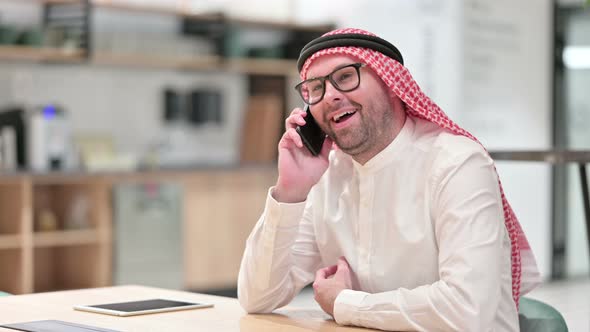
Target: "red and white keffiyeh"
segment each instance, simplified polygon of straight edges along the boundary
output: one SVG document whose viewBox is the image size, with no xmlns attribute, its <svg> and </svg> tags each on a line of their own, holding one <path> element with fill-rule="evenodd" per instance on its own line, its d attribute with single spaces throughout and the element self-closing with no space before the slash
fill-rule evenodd
<svg viewBox="0 0 590 332">
<path fill-rule="evenodd" d="M 465 136 L 481 144 L 475 137 L 448 118 L 446 114 L 428 97 L 423 93 L 407 69 L 402 64 L 379 52 L 368 48 L 348 46 L 323 49 L 310 56 L 305 62 L 301 70 L 300 75 L 302 80 L 306 79 L 308 69 L 313 62 L 320 57 L 328 55 L 345 55 L 353 57 L 366 64 L 381 78 L 393 93 L 407 105 L 406 111 L 409 115 L 430 121 L 459 135 Z M 530 291 L 539 281 L 539 276 L 534 256 L 523 231 L 512 209 L 505 196 L 502 186 L 499 180 L 500 190 L 504 213 L 505 225 L 508 231 L 511 242 L 512 284 L 512 294 L 515 302 L 518 307 L 520 294 Z M 359 34 L 376 36 L 364 30 L 348 28 L 335 30 L 327 33 L 323 36 L 341 34 Z M 523 276 L 523 270 L 531 276 Z M 527 280 L 521 286 L 521 279 Z"/>
</svg>

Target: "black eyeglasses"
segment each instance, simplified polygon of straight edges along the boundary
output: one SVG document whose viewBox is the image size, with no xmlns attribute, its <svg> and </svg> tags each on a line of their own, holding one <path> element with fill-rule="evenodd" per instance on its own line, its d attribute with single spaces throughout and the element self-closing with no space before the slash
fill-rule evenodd
<svg viewBox="0 0 590 332">
<path fill-rule="evenodd" d="M 356 89 L 360 84 L 360 68 L 366 65 L 362 63 L 355 63 L 338 68 L 326 76 L 309 79 L 301 82 L 294 87 L 299 93 L 304 102 L 311 106 L 318 103 L 324 98 L 325 90 L 326 80 L 330 81 L 333 87 L 342 92 L 348 92 Z"/>
</svg>

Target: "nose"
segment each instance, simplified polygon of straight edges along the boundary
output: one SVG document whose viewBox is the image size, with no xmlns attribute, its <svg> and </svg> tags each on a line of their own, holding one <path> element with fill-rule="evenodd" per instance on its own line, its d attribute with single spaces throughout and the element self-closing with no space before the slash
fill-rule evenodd
<svg viewBox="0 0 590 332">
<path fill-rule="evenodd" d="M 329 103 L 333 103 L 342 100 L 343 96 L 343 93 L 335 88 L 330 81 L 326 81 L 325 83 L 325 87 L 324 100 Z"/>
</svg>

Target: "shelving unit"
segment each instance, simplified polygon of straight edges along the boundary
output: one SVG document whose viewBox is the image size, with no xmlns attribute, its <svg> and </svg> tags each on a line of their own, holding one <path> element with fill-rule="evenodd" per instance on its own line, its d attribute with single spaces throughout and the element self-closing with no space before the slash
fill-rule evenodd
<svg viewBox="0 0 590 332">
<path fill-rule="evenodd" d="M 0 60 L 30 61 L 35 62 L 56 62 L 79 63 L 85 61 L 85 50 L 79 49 L 68 51 L 56 48 L 21 46 L 12 46 L 0 45 Z"/>
<path fill-rule="evenodd" d="M 15 294 L 70 289 L 109 286 L 113 281 L 113 237 L 112 189 L 116 184 L 143 183 L 175 183 L 182 186 L 183 277 L 185 289 L 205 291 L 209 290 L 234 288 L 246 239 L 262 210 L 267 190 L 276 180 L 276 168 L 243 168 L 231 170 L 196 170 L 184 172 L 150 172 L 111 174 L 77 174 L 70 176 L 63 174 L 36 175 L 28 174 L 13 176 L 0 175 L 0 272 L 0 290 Z M 87 228 L 71 229 L 59 220 L 66 214 L 64 208 L 72 205 L 78 195 L 87 195 L 90 200 Z M 51 207 L 58 219 L 57 229 L 50 231 L 36 231 L 40 209 Z M 220 267 L 219 261 L 225 262 Z"/>
<path fill-rule="evenodd" d="M 24 250 L 19 248 L 20 249 L 0 249 L 0 268 L 2 269 L 2 273 L 0 273 L 0 288 L 3 291 L 16 294 L 26 293 L 30 288 L 25 280 L 24 275 L 27 269 L 25 265 L 28 265 L 25 258 Z"/>
<path fill-rule="evenodd" d="M 154 6 L 145 5 L 141 5 L 130 3 L 112 2 L 108 0 L 93 0 L 92 5 L 96 8 L 100 8 L 121 11 L 125 11 L 133 13 L 159 14 L 166 15 L 171 15 L 181 17 L 187 17 L 196 18 L 200 20 L 209 20 L 214 21 L 219 19 L 221 15 L 214 13 L 203 13 L 201 14 L 188 12 L 184 10 Z"/>
<path fill-rule="evenodd" d="M 34 273 L 33 288 L 34 292 L 42 292 L 60 290 L 99 287 L 110 285 L 110 274 L 101 273 L 100 269 L 104 268 L 100 262 L 100 253 L 97 249 L 97 245 L 74 245 L 70 246 L 43 247 L 34 249 Z"/>
<path fill-rule="evenodd" d="M 296 61 L 292 60 L 278 59 L 228 59 L 224 61 L 221 57 L 213 55 L 193 57 L 177 57 L 149 56 L 137 54 L 116 54 L 104 53 L 94 53 L 89 60 L 89 64 L 101 66 L 114 66 L 144 68 L 150 68 L 204 71 L 225 71 L 245 74 L 285 76 L 296 74 Z M 87 61 L 83 50 L 79 49 L 72 52 L 67 52 L 54 48 L 40 48 L 20 46 L 0 46 L 0 60 L 6 60 L 40 62 L 83 63 Z"/>
<path fill-rule="evenodd" d="M 31 291 L 31 258 L 30 253 L 32 249 L 31 242 L 32 223 L 30 209 L 25 208 L 30 205 L 32 199 L 31 194 L 30 181 L 23 177 L 18 176 L 16 177 L 9 177 L 0 183 L 0 270 L 4 272 L 0 274 L 0 290 L 11 293 L 25 293 Z"/>
<path fill-rule="evenodd" d="M 20 235 L 0 235 L 0 250 L 7 249 L 18 249 L 22 248 L 22 236 Z"/>
<path fill-rule="evenodd" d="M 114 3 L 109 0 L 93 0 L 91 2 L 94 7 L 99 8 L 126 11 L 134 13 L 142 13 L 155 14 L 172 15 L 180 17 L 194 19 L 202 21 L 209 21 L 214 22 L 222 20 L 227 23 L 244 26 L 277 29 L 292 29 L 308 31 L 328 31 L 334 27 L 329 24 L 303 25 L 292 22 L 283 22 L 263 20 L 253 20 L 226 16 L 220 13 L 196 13 L 185 10 L 165 8 L 163 7 L 116 2 Z M 50 2 L 75 2 L 81 0 L 53 0 Z"/>
<path fill-rule="evenodd" d="M 217 56 L 212 55 L 208 56 L 190 57 L 185 57 L 181 58 L 177 57 L 151 56 L 136 54 L 123 54 L 101 53 L 97 53 L 92 54 L 91 64 L 98 65 L 131 67 L 154 68 L 185 70 L 220 70 L 221 59 Z"/>
<path fill-rule="evenodd" d="M 3 272 L 0 276 L 0 290 L 16 294 L 82 287 L 96 287 L 109 285 L 111 276 L 110 256 L 111 250 L 111 239 L 109 187 L 100 179 L 91 176 L 74 178 L 31 175 L 19 175 L 15 176 L 3 176 L 0 180 L 0 268 Z M 42 230 L 42 216 L 53 222 L 43 227 L 51 227 L 51 230 Z M 80 209 L 80 198 L 87 200 L 87 208 Z M 75 226 L 67 223 L 74 218 L 82 219 Z M 70 213 L 78 206 L 78 214 Z"/>
<path fill-rule="evenodd" d="M 68 230 L 48 232 L 43 232 L 35 233 L 33 239 L 34 248 L 63 246 L 86 245 L 99 243 L 99 232 L 93 229 L 87 230 Z"/>
<path fill-rule="evenodd" d="M 266 59 L 262 60 L 258 59 L 228 59 L 223 64 L 223 68 L 227 71 L 255 75 L 267 75 L 288 76 L 297 74 L 296 67 L 296 60 L 280 59 Z"/>
<path fill-rule="evenodd" d="M 35 0 L 44 4 L 75 4 L 80 2 L 80 0 Z"/>
<path fill-rule="evenodd" d="M 258 58 L 241 58 L 225 57 L 217 55 L 189 55 L 176 57 L 140 54 L 120 54 L 93 51 L 88 37 L 86 37 L 81 48 L 70 50 L 46 47 L 8 46 L 0 46 L 0 60 L 39 62 L 84 63 L 101 66 L 115 66 L 137 68 L 148 68 L 197 71 L 224 71 L 252 75 L 291 76 L 296 74 L 296 61 L 292 59 Z M 213 24 L 221 24 L 228 27 L 261 28 L 265 29 L 295 31 L 306 33 L 319 34 L 330 30 L 334 27 L 328 24 L 318 25 L 302 25 L 291 22 L 279 22 L 260 20 L 251 20 L 234 17 L 229 17 L 220 13 L 195 13 L 184 10 L 129 3 L 113 2 L 106 0 L 94 0 L 89 2 L 89 8 L 102 9 L 140 14 L 148 14 L 171 15 L 183 20 L 189 20 Z M 48 8 L 63 5 L 83 4 L 85 0 L 33 0 Z M 46 17 L 44 25 L 49 25 Z"/>
<path fill-rule="evenodd" d="M 145 181 L 172 180 L 182 184 L 186 191 L 183 199 L 185 227 L 184 258 L 186 288 L 196 290 L 235 287 L 240 260 L 246 238 L 261 211 L 268 187 L 274 183 L 276 176 L 274 166 L 272 170 L 240 171 L 231 172 L 201 171 L 188 174 L 126 174 L 122 175 L 54 174 L 46 175 L 26 174 L 11 176 L 0 175 L 0 272 L 0 291 L 18 294 L 65 289 L 108 286 L 112 283 L 112 226 L 111 187 L 121 181 Z M 285 108 L 286 77 L 296 76 L 296 64 L 294 59 L 260 58 L 240 58 L 214 54 L 209 55 L 164 56 L 145 54 L 117 54 L 98 51 L 92 48 L 92 43 L 86 43 L 74 49 L 18 46 L 0 46 L 0 60 L 48 63 L 70 63 L 84 65 L 135 68 L 229 72 L 247 75 L 250 87 L 246 113 L 251 125 L 256 149 L 262 151 L 260 140 L 276 154 L 276 145 L 273 141 L 278 135 L 283 122 L 282 115 L 272 111 Z M 215 13 L 196 14 L 184 11 L 145 6 L 117 4 L 103 0 L 91 1 L 93 11 L 95 8 L 134 13 L 173 15 L 179 19 L 224 24 L 235 27 L 279 29 L 314 34 L 320 34 L 333 28 L 328 25 L 304 26 L 288 22 L 276 22 L 238 19 Z M 85 224 L 73 227 L 68 219 L 76 198 L 82 196 L 90 202 Z M 44 6 L 70 4 L 77 4 L 85 0 L 30 0 Z M 265 163 L 273 156 L 266 154 L 262 157 L 251 158 L 256 163 Z M 260 123 L 268 123 L 269 133 L 261 133 Z M 223 267 L 219 268 L 219 260 L 224 261 Z M 229 211 L 226 206 L 236 207 Z"/>
</svg>

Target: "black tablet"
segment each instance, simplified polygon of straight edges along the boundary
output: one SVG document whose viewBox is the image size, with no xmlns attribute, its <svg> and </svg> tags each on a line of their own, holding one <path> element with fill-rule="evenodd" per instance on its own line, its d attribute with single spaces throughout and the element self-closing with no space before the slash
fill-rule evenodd
<svg viewBox="0 0 590 332">
<path fill-rule="evenodd" d="M 164 299 L 149 299 L 145 300 L 104 304 L 88 305 L 78 305 L 74 306 L 74 309 L 83 311 L 120 316 L 128 316 L 155 313 L 202 308 L 213 307 L 213 304 L 207 303 L 188 302 Z"/>
</svg>

